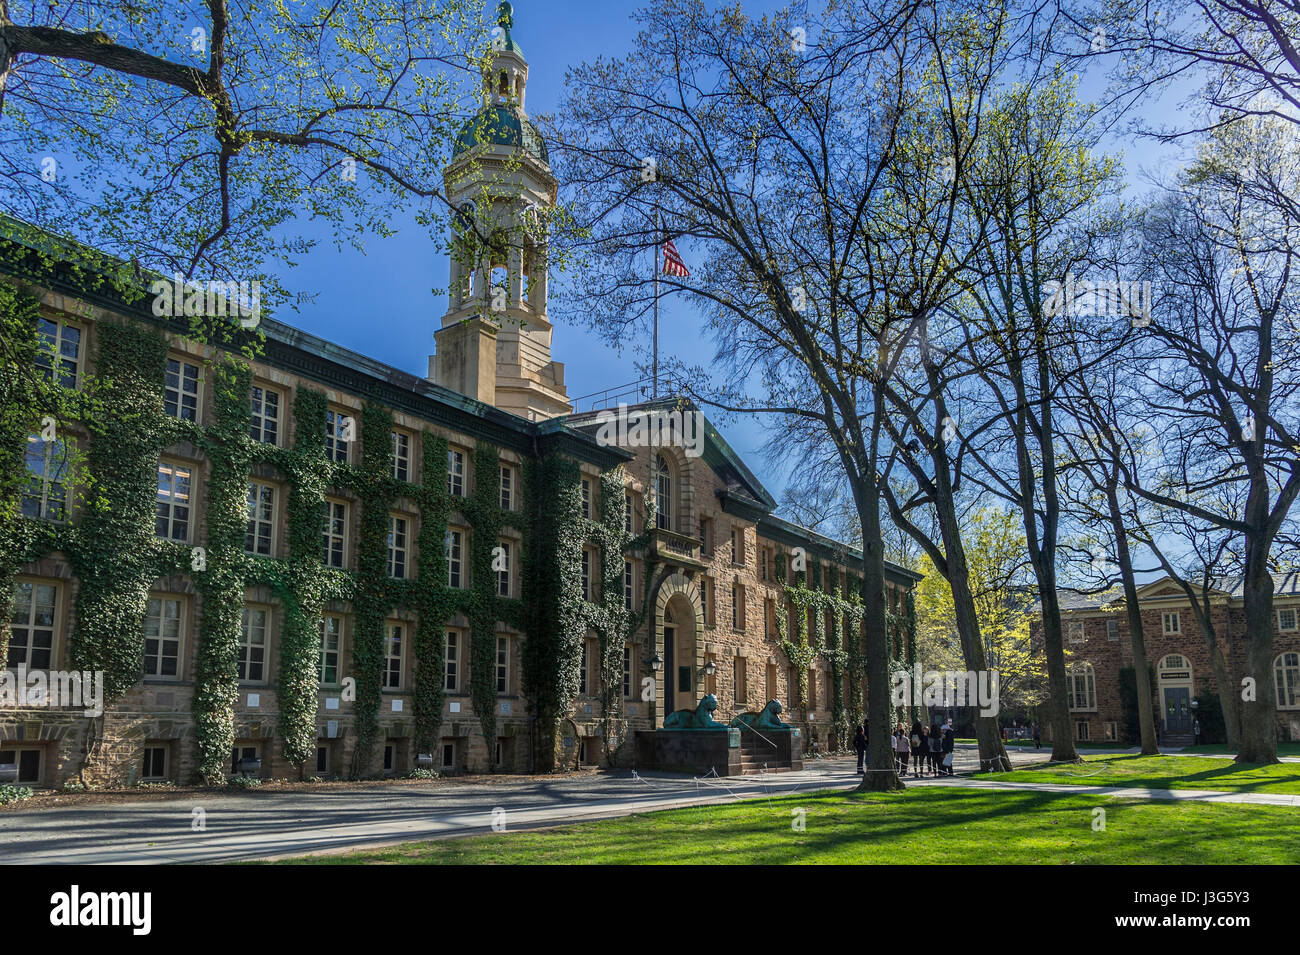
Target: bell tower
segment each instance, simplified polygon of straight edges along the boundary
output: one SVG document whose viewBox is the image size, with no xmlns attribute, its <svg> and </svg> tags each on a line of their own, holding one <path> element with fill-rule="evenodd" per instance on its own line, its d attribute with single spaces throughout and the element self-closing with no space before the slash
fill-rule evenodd
<svg viewBox="0 0 1300 955">
<path fill-rule="evenodd" d="M 443 179 L 446 193 L 458 211 L 450 265 L 448 309 L 435 336 L 435 354 L 429 358 L 429 378 L 438 384 L 534 421 L 570 413 L 562 365 L 551 360 L 552 326 L 547 317 L 547 214 L 556 202 L 557 183 L 550 170 L 546 145 L 524 110 L 528 65 L 512 35 L 513 11 L 510 2 L 500 3 L 489 60 L 483 71 L 482 107 L 461 129 Z"/>
</svg>

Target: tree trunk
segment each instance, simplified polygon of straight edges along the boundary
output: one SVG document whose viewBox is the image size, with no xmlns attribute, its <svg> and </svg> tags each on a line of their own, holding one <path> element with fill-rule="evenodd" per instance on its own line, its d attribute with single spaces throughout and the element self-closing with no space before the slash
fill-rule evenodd
<svg viewBox="0 0 1300 955">
<path fill-rule="evenodd" d="M 1267 565 L 1267 548 L 1258 539 L 1248 542 L 1248 555 L 1244 585 L 1244 601 L 1246 636 L 1246 656 L 1244 676 L 1254 680 L 1254 700 L 1243 700 L 1241 708 L 1241 738 L 1236 761 L 1246 763 L 1278 763 L 1275 718 L 1275 705 L 1273 679 L 1273 581 Z"/>
<path fill-rule="evenodd" d="M 1047 703 L 1048 721 L 1052 731 L 1052 761 L 1077 762 L 1079 758 L 1073 744 L 1068 706 L 1067 676 L 1064 660 L 1064 648 L 1059 603 L 1055 587 L 1054 573 L 1040 574 L 1037 565 L 1035 569 L 1040 584 L 1044 646 L 1048 675 L 1049 691 Z"/>
<path fill-rule="evenodd" d="M 1149 680 L 1149 673 L 1142 621 L 1128 540 L 1119 506 L 1115 475 L 1110 475 L 1107 484 L 1107 498 L 1112 530 L 1116 543 L 1116 555 L 1122 578 L 1135 672 L 1142 755 L 1159 755 L 1159 750 Z"/>
<path fill-rule="evenodd" d="M 890 723 L 891 707 L 884 588 L 884 562 L 879 513 L 880 495 L 873 469 L 863 474 L 854 489 L 863 533 L 863 597 L 865 610 L 867 698 L 869 733 L 867 766 L 857 792 L 882 792 L 902 790 L 906 787 L 897 775 L 891 743 Z"/>
</svg>

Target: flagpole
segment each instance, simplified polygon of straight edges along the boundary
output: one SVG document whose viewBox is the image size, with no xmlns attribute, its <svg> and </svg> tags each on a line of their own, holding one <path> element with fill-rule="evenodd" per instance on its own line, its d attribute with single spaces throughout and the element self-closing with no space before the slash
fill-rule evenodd
<svg viewBox="0 0 1300 955">
<path fill-rule="evenodd" d="M 653 291 L 653 333 L 652 396 L 657 399 L 658 393 L 659 336 L 659 258 L 660 254 L 659 213 L 656 208 L 654 219 L 654 251 L 653 260 L 654 264 Z"/>
</svg>

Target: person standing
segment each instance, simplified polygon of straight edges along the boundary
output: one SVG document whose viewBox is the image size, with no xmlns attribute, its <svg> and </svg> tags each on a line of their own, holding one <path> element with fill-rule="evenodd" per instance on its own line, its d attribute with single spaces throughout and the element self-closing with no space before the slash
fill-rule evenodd
<svg viewBox="0 0 1300 955">
<path fill-rule="evenodd" d="M 1032 725 L 1032 736 L 1036 750 L 1041 748 L 1041 732 L 1039 724 L 1035 721 Z"/>
<path fill-rule="evenodd" d="M 943 763 L 945 770 L 945 774 L 950 776 L 954 775 L 954 765 L 955 760 L 954 749 L 955 742 L 954 733 L 950 725 L 945 729 L 942 741 Z"/>
<path fill-rule="evenodd" d="M 866 738 L 862 724 L 857 724 L 854 739 L 854 746 L 857 756 L 857 774 L 864 774 L 864 759 L 867 747 Z"/>
<path fill-rule="evenodd" d="M 911 750 L 912 770 L 912 775 L 918 779 L 923 773 L 923 765 L 927 748 L 923 729 L 919 721 L 914 721 L 909 741 Z"/>
<path fill-rule="evenodd" d="M 906 776 L 910 749 L 906 731 L 902 723 L 896 726 L 893 742 L 897 764 L 897 770 L 900 777 Z"/>
<path fill-rule="evenodd" d="M 942 758 L 942 736 L 939 724 L 932 724 L 929 732 L 928 745 L 929 752 L 928 756 L 929 768 L 934 776 L 940 775 Z"/>
</svg>

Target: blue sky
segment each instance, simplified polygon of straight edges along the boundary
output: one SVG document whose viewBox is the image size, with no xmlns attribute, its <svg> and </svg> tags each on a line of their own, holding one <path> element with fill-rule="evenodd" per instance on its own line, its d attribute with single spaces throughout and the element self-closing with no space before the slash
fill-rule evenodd
<svg viewBox="0 0 1300 955">
<path fill-rule="evenodd" d="M 431 289 L 447 285 L 448 260 L 424 230 L 410 218 L 393 222 L 398 235 L 388 240 L 369 239 L 364 255 L 350 247 L 338 251 L 324 234 L 319 245 L 296 266 L 279 270 L 286 288 L 307 298 L 298 312 L 282 311 L 278 318 L 352 349 L 420 376 L 427 373 L 427 357 L 433 350 L 433 335 L 447 306 L 445 296 L 433 296 Z M 630 15 L 639 5 L 628 0 L 517 0 L 513 35 L 528 57 L 530 69 L 527 103 L 531 114 L 553 111 L 561 99 L 564 69 L 600 55 L 619 56 L 632 46 L 637 31 Z M 565 364 L 570 398 L 636 381 L 636 360 L 648 362 L 649 332 L 617 352 L 571 316 L 553 310 L 549 316 L 554 323 L 553 358 Z M 701 334 L 702 320 L 687 304 L 665 297 L 661 309 L 661 353 L 697 363 L 707 363 L 714 348 Z M 724 422 L 720 430 L 778 499 L 786 480 L 782 466 L 764 460 L 759 450 L 765 439 L 763 421 L 751 417 Z M 1146 144 L 1118 138 L 1105 143 L 1105 148 L 1126 153 L 1129 181 L 1139 184 L 1144 170 L 1160 174 L 1163 155 Z M 1081 91 L 1085 97 L 1098 91 L 1098 83 L 1088 82 Z M 751 13 L 774 7 L 775 3 L 745 6 Z M 689 244 L 680 248 L 689 266 L 692 260 Z M 307 235 L 314 235 L 311 224 L 302 224 Z"/>
</svg>

